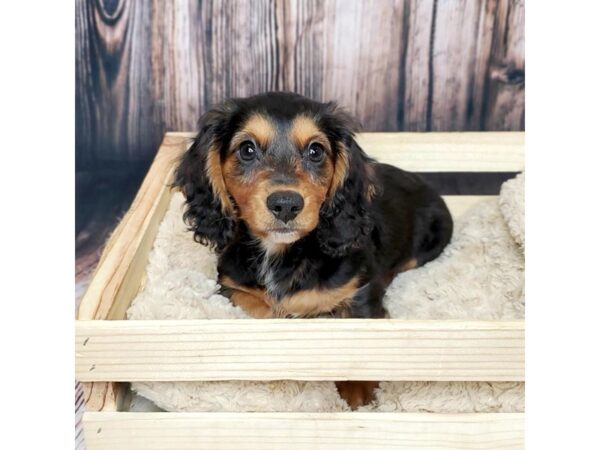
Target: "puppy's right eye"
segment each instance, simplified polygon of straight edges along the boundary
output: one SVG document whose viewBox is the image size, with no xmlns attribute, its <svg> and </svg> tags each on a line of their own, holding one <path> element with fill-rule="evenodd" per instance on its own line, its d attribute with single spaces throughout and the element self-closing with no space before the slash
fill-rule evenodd
<svg viewBox="0 0 600 450">
<path fill-rule="evenodd" d="M 250 162 L 257 158 L 257 150 L 253 142 L 249 141 L 244 141 L 240 146 L 238 151 L 240 159 L 246 162 Z"/>
</svg>

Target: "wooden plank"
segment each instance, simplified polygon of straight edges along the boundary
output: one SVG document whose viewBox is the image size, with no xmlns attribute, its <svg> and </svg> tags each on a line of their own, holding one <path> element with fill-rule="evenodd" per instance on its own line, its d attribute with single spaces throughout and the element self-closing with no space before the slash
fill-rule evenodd
<svg viewBox="0 0 600 450">
<path fill-rule="evenodd" d="M 200 27 L 206 34 L 200 37 L 201 45 L 196 41 L 195 46 L 203 46 L 204 56 L 202 62 L 205 78 L 203 93 L 206 109 L 211 105 L 232 97 L 244 97 L 266 91 L 279 90 L 277 72 L 281 69 L 278 59 L 277 25 L 276 20 L 275 2 L 270 0 L 257 0 L 250 2 L 226 2 L 214 1 L 202 2 L 202 14 L 195 16 L 199 23 L 195 23 L 194 27 Z"/>
<path fill-rule="evenodd" d="M 163 133 L 162 122 L 155 93 L 152 66 L 151 9 L 144 1 L 95 1 L 77 0 L 75 4 L 76 18 L 76 139 L 77 167 L 94 166 L 100 161 L 131 161 L 148 160 L 154 153 Z"/>
<path fill-rule="evenodd" d="M 395 130 L 398 125 L 398 118 L 402 100 L 400 93 L 402 45 L 402 38 L 405 32 L 403 18 L 406 2 L 402 0 L 387 0 L 381 3 L 358 0 L 332 0 L 325 2 L 323 18 L 324 31 L 323 60 L 324 70 L 320 81 L 322 86 L 322 101 L 334 100 L 347 109 L 359 120 L 366 129 L 373 131 Z"/>
<path fill-rule="evenodd" d="M 463 133 L 364 133 L 358 136 L 358 141 L 368 154 L 382 162 L 394 165 L 410 171 L 421 172 L 516 172 L 524 170 L 524 133 L 519 132 L 501 133 L 487 133 L 465 132 Z"/>
<path fill-rule="evenodd" d="M 422 172 L 519 172 L 524 170 L 524 132 L 449 132 L 416 133 L 402 132 L 400 133 L 362 133 L 358 135 L 357 140 L 367 153 L 381 162 L 391 164 L 409 171 Z M 176 132 L 167 134 L 178 137 L 193 138 L 194 132 Z"/>
<path fill-rule="evenodd" d="M 275 0 L 275 7 L 277 18 L 277 29 L 279 68 L 278 73 L 278 85 L 281 90 L 295 92 L 319 100 L 323 100 L 323 79 L 327 64 L 325 60 L 325 38 L 326 28 L 325 17 L 327 1 Z M 336 20 L 332 16 L 328 20 Z"/>
<path fill-rule="evenodd" d="M 488 200 L 493 198 L 497 198 L 497 196 L 442 196 L 452 216 L 455 220 L 459 218 L 476 205 L 480 203 Z"/>
<path fill-rule="evenodd" d="M 524 449 L 524 413 L 431 414 L 427 413 L 86 413 L 83 418 L 87 449 L 92 450 L 112 450 L 116 448 L 126 448 L 130 450 L 170 450 L 197 449 L 216 450 L 225 449 L 234 450 L 257 449 L 265 450 L 286 448 L 295 450 L 402 449 L 410 450 L 421 449 L 459 450 Z"/>
<path fill-rule="evenodd" d="M 142 381 L 257 380 L 295 379 L 302 380 L 350 380 L 519 381 L 524 380 L 524 322 L 446 321 L 417 321 L 352 319 L 342 320 L 322 319 L 304 320 L 267 320 L 78 321 L 76 325 L 76 379 L 83 381 Z"/>
<path fill-rule="evenodd" d="M 203 68 L 208 55 L 207 46 L 198 44 L 203 39 L 202 32 L 205 25 L 199 18 L 206 17 L 201 8 L 208 2 L 177 2 L 153 0 L 143 6 L 151 11 L 148 25 L 151 30 L 151 65 L 145 69 L 152 72 L 153 85 L 154 116 L 147 118 L 147 125 L 164 132 L 167 127 L 171 129 L 193 129 L 197 124 L 198 119 L 206 109 L 205 94 L 205 86 L 207 82 Z M 142 120 L 153 111 L 138 111 L 135 105 L 131 105 L 137 120 Z M 158 141 L 151 142 L 146 136 L 139 136 L 152 150 L 157 147 Z"/>
<path fill-rule="evenodd" d="M 469 129 L 470 114 L 472 114 L 470 102 L 472 95 L 474 71 L 477 58 L 477 40 L 482 4 L 483 0 L 456 0 L 452 1 L 439 1 L 435 2 L 434 24 L 435 30 L 432 35 L 430 61 L 431 66 L 430 73 L 431 92 L 429 115 L 427 119 L 429 130 L 457 131 Z"/>
<path fill-rule="evenodd" d="M 404 75 L 402 94 L 404 98 L 402 116 L 402 129 L 409 131 L 427 131 L 431 128 L 428 119 L 431 101 L 430 87 L 433 83 L 431 66 L 432 52 L 431 45 L 433 33 L 435 29 L 434 10 L 435 0 L 409 0 L 407 20 L 409 31 L 404 37 L 406 49 L 404 59 Z"/>
<path fill-rule="evenodd" d="M 467 122 L 464 129 L 473 130 L 480 130 L 485 129 L 485 125 L 483 121 L 486 113 L 485 107 L 487 99 L 490 71 L 489 71 L 492 60 L 492 51 L 494 39 L 496 38 L 496 27 L 498 0 L 484 0 L 481 5 L 480 15 L 478 19 L 475 55 L 475 59 L 470 79 L 469 95 L 467 101 Z M 492 128 L 498 132 L 507 128 Z M 522 127 L 515 129 L 524 129 Z"/>
<path fill-rule="evenodd" d="M 167 136 L 164 140 L 154 161 L 131 207 L 112 235 L 104 250 L 97 268 L 78 309 L 78 319 L 122 319 L 127 307 L 138 291 L 151 247 L 158 226 L 168 206 L 171 191 L 169 187 L 175 162 L 185 148 L 187 138 Z"/>
<path fill-rule="evenodd" d="M 481 129 L 509 130 L 524 129 L 525 103 L 524 89 L 525 83 L 525 61 L 524 0 L 498 0 L 498 5 L 494 15 L 494 32 L 492 45 L 487 87 L 483 101 L 483 112 L 481 124 Z"/>
</svg>

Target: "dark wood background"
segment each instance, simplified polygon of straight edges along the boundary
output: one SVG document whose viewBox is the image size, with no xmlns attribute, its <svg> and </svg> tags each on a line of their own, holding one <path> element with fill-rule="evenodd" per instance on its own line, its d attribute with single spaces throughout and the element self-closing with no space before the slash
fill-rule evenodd
<svg viewBox="0 0 600 450">
<path fill-rule="evenodd" d="M 521 130 L 524 123 L 523 75 L 524 63 L 523 0 L 306 0 L 194 1 L 134 0 L 76 0 L 76 105 L 77 169 L 93 168 L 99 161 L 148 162 L 165 130 L 193 130 L 199 116 L 212 104 L 232 96 L 245 96 L 268 90 L 290 90 L 321 100 L 337 100 L 359 118 L 368 131 L 412 130 Z"/>
<path fill-rule="evenodd" d="M 213 104 L 232 96 L 245 96 L 268 90 L 291 90 L 319 100 L 336 100 L 359 118 L 366 130 L 377 131 L 523 130 L 524 122 L 524 0 L 229 0 L 178 1 L 164 0 L 76 0 L 76 134 L 77 250 L 82 272 L 96 260 L 98 247 L 131 200 L 166 130 L 193 130 L 200 115 Z"/>
</svg>

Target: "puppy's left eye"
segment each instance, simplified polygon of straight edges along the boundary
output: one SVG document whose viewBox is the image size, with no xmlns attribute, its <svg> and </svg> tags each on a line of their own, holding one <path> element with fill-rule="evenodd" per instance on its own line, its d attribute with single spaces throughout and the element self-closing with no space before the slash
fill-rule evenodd
<svg viewBox="0 0 600 450">
<path fill-rule="evenodd" d="M 318 163 L 322 161 L 323 159 L 324 154 L 324 150 L 322 146 L 320 144 L 316 143 L 311 143 L 307 151 L 309 160 L 314 163 Z"/>
<path fill-rule="evenodd" d="M 250 162 L 257 158 L 257 150 L 254 144 L 250 141 L 244 141 L 240 146 L 238 151 L 240 159 L 241 159 L 245 162 Z"/>
</svg>

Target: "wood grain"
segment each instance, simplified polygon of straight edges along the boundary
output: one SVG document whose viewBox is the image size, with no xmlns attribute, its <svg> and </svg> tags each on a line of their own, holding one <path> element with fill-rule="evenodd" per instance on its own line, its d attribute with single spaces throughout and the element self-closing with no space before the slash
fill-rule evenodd
<svg viewBox="0 0 600 450">
<path fill-rule="evenodd" d="M 152 88 L 152 50 L 150 34 L 151 11 L 142 0 L 95 1 L 77 0 L 76 5 L 76 136 L 77 164 L 80 168 L 86 161 L 111 160 L 148 160 L 154 154 L 163 132 L 161 126 L 154 126 L 154 109 L 157 104 Z M 153 144 L 152 148 L 147 147 L 149 143 Z"/>
<path fill-rule="evenodd" d="M 486 129 L 491 126 L 498 130 L 524 129 L 525 111 L 524 85 L 525 79 L 524 7 L 524 0 L 499 0 L 497 12 L 494 16 L 495 26 L 491 58 L 488 70 L 488 86 L 483 104 L 485 109 L 481 117 L 481 128 Z"/>
<path fill-rule="evenodd" d="M 214 104 L 233 96 L 246 96 L 269 90 L 292 90 L 322 101 L 336 100 L 359 118 L 368 131 L 396 131 L 523 130 L 524 90 L 523 0 L 372 0 L 260 0 L 225 2 L 216 0 L 171 2 L 132 0 L 76 0 L 76 146 L 78 170 L 110 161 L 150 161 L 165 130 L 194 129 L 199 116 Z"/>
<path fill-rule="evenodd" d="M 476 57 L 479 19 L 483 2 L 479 0 L 465 0 L 443 1 L 437 0 L 435 4 L 434 30 L 430 44 L 432 50 L 430 55 L 431 61 L 430 81 L 431 85 L 430 97 L 430 107 L 428 119 L 428 129 L 437 130 L 458 130 L 465 129 L 469 122 L 469 107 Z"/>
<path fill-rule="evenodd" d="M 84 426 L 88 448 L 92 450 L 110 450 L 121 448 L 146 450 L 153 449 L 178 450 L 182 449 L 231 450 L 259 449 L 266 450 L 286 448 L 296 450 L 398 449 L 402 450 L 435 449 L 453 450 L 520 449 L 524 448 L 524 413 L 443 414 L 413 413 L 87 413 L 84 418 Z"/>
<path fill-rule="evenodd" d="M 365 133 L 358 135 L 358 142 L 368 154 L 381 162 L 387 163 L 413 172 L 518 172 L 524 170 L 524 133 L 517 132 L 479 133 L 475 132 L 453 133 Z"/>
<path fill-rule="evenodd" d="M 238 320 L 118 321 L 78 321 L 76 325 L 76 378 L 81 381 L 186 381 L 209 380 L 269 380 L 292 379 L 302 380 L 517 381 L 524 381 L 524 322 L 438 321 L 419 321 L 368 319 L 300 319 Z"/>
</svg>

